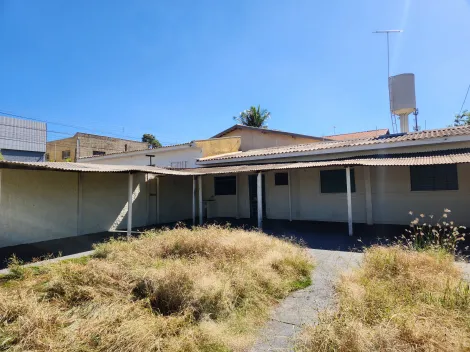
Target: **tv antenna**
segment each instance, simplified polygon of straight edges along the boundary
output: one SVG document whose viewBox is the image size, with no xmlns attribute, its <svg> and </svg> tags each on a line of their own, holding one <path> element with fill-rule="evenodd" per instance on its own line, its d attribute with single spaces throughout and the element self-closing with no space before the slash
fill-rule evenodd
<svg viewBox="0 0 470 352">
<path fill-rule="evenodd" d="M 392 124 L 392 129 L 393 133 L 397 133 L 397 125 L 392 112 L 390 103 L 391 101 L 391 96 L 390 75 L 390 59 L 389 38 L 389 34 L 392 33 L 401 33 L 404 31 L 402 30 L 380 30 L 372 32 L 375 34 L 386 34 L 387 42 L 387 71 L 388 79 L 387 77 L 388 84 L 389 100 L 390 112 L 390 116 Z"/>
</svg>

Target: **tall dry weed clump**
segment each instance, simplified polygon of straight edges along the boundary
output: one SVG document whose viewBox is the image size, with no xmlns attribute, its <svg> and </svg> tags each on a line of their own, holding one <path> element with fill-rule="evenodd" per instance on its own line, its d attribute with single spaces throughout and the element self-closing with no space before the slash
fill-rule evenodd
<svg viewBox="0 0 470 352">
<path fill-rule="evenodd" d="M 0 350 L 23 351 L 214 351 L 244 350 L 252 341 L 253 335 L 267 316 L 271 307 L 291 291 L 309 284 L 312 262 L 306 251 L 298 245 L 259 233 L 213 226 L 203 228 L 166 230 L 148 233 L 140 238 L 128 241 L 116 240 L 98 246 L 93 257 L 65 261 L 35 268 L 15 268 L 11 275 L 0 280 Z"/>
<path fill-rule="evenodd" d="M 299 338 L 298 347 L 300 351 L 460 351 L 470 351 L 470 294 L 469 283 L 463 280 L 461 273 L 454 263 L 454 255 L 442 250 L 414 251 L 398 245 L 389 247 L 373 247 L 366 250 L 363 265 L 352 273 L 343 275 L 338 285 L 339 307 L 335 313 L 325 313 L 317 326 L 306 328 Z"/>
</svg>

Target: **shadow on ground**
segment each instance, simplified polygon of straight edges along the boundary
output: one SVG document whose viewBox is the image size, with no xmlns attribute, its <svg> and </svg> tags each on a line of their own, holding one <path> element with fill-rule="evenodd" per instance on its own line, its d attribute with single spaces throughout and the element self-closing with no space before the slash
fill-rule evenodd
<svg viewBox="0 0 470 352">
<path fill-rule="evenodd" d="M 313 249 L 348 251 L 362 251 L 364 247 L 376 244 L 386 244 L 403 234 L 408 226 L 396 225 L 377 225 L 353 224 L 354 235 L 349 237 L 347 223 L 339 223 L 304 221 L 269 220 L 265 219 L 263 223 L 263 232 L 280 237 L 291 237 L 303 242 L 309 247 Z M 69 255 L 87 251 L 93 249 L 93 244 L 104 242 L 111 238 L 125 236 L 124 233 L 101 232 L 101 233 L 90 234 L 28 244 L 0 248 L 0 269 L 7 267 L 8 259 L 14 254 L 21 260 L 25 262 L 37 261 L 47 256 L 55 257 Z M 256 228 L 256 222 L 249 219 L 236 219 L 221 218 L 209 220 L 205 223 L 227 225 L 249 229 Z M 171 228 L 176 227 L 176 222 L 159 226 L 151 226 L 134 229 L 134 231 L 141 232 L 154 228 L 165 227 Z M 191 226 L 192 221 L 183 221 L 177 226 Z"/>
</svg>

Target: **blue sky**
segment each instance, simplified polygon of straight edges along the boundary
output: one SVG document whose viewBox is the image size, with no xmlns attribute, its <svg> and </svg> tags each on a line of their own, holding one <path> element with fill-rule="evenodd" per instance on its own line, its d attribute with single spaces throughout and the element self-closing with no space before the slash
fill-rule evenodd
<svg viewBox="0 0 470 352">
<path fill-rule="evenodd" d="M 470 15 L 470 0 L 357 0 L 305 1 L 301 0 L 125 1 L 0 0 L 0 111 L 88 128 L 93 131 L 138 137 L 147 132 L 155 134 L 164 144 L 207 138 L 232 125 L 232 117 L 251 105 L 259 104 L 273 113 L 268 127 L 318 136 L 338 133 L 389 127 L 386 54 L 386 37 L 371 33 L 378 29 L 403 29 L 404 33 L 391 36 L 391 74 L 415 72 L 420 125 L 429 128 L 443 127 L 452 123 L 454 113 L 459 111 L 470 80 L 470 30 L 468 26 Z M 49 130 L 72 133 L 82 129 L 49 124 Z M 66 135 L 50 133 L 49 139 L 61 138 Z M 470 97 L 465 106 L 470 110 Z"/>
</svg>

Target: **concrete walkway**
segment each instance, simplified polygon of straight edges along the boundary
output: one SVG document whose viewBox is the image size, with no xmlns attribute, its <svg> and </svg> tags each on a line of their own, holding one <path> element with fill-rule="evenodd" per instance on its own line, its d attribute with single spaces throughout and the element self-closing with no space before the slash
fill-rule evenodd
<svg viewBox="0 0 470 352">
<path fill-rule="evenodd" d="M 251 351 L 255 352 L 276 351 L 293 351 L 293 339 L 303 324 L 314 324 L 317 320 L 318 313 L 333 305 L 335 296 L 334 285 L 338 278 L 340 273 L 352 268 L 357 267 L 362 259 L 363 254 L 361 253 L 309 249 L 316 262 L 316 267 L 312 273 L 312 285 L 302 290 L 295 292 L 284 300 L 281 303 L 272 314 L 271 319 L 259 334 L 260 337 L 253 347 Z"/>
</svg>

